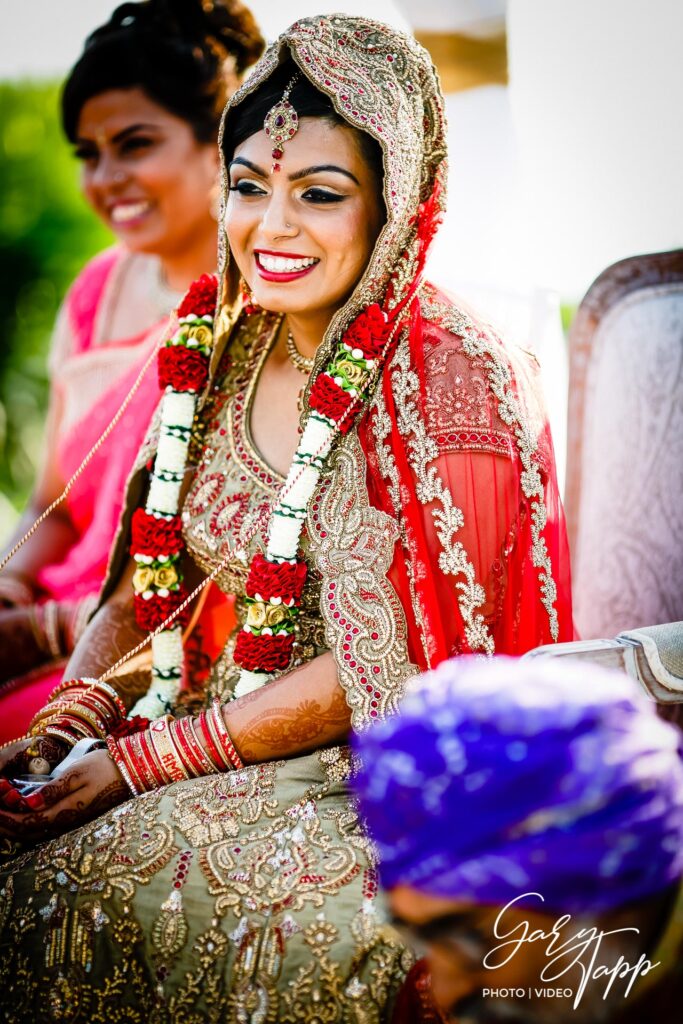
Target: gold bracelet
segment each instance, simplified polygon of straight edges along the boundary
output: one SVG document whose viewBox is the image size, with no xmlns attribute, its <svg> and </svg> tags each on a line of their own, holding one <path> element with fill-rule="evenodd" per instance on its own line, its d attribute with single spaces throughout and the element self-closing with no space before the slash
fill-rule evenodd
<svg viewBox="0 0 683 1024">
<path fill-rule="evenodd" d="M 45 632 L 38 622 L 37 609 L 41 606 L 36 606 L 32 604 L 25 607 L 30 628 L 38 649 L 44 654 L 51 654 L 51 653 Z"/>
<path fill-rule="evenodd" d="M 45 634 L 50 653 L 54 659 L 60 659 L 63 655 L 59 630 L 59 604 L 55 601 L 48 601 L 43 605 Z"/>
</svg>

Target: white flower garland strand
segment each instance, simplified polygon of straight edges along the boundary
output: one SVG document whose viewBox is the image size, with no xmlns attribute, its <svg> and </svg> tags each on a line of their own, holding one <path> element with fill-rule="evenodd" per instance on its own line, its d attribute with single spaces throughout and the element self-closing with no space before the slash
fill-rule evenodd
<svg viewBox="0 0 683 1024">
<path fill-rule="evenodd" d="M 311 412 L 293 459 L 281 495 L 287 495 L 287 501 L 281 496 L 273 511 L 269 526 L 266 553 L 268 559 L 275 562 L 296 562 L 309 502 L 317 488 L 321 473 L 332 448 L 337 426 L 334 421 L 316 412 Z M 242 668 L 234 693 L 235 698 L 245 695 L 265 685 L 273 676 L 268 673 L 258 673 Z M 249 626 L 244 627 L 249 632 Z"/>
<path fill-rule="evenodd" d="M 159 519 L 173 517 L 179 513 L 180 492 L 186 468 L 192 427 L 198 402 L 198 393 L 194 391 L 179 392 L 168 386 L 162 400 L 160 434 L 145 510 L 149 514 Z M 182 626 L 172 625 L 152 638 L 152 683 L 146 694 L 137 701 L 130 714 L 155 719 L 167 713 L 177 698 L 182 681 L 184 662 Z M 200 317 L 189 316 L 178 319 L 179 327 L 170 344 L 184 344 L 190 349 L 200 347 L 193 337 L 187 337 L 187 328 L 200 325 L 213 326 L 213 317 L 207 315 Z M 148 588 L 140 592 L 143 600 L 150 600 L 155 594 L 162 597 L 169 596 L 169 590 L 162 587 Z M 146 555 L 135 553 L 134 557 L 138 570 L 148 568 L 155 560 Z M 160 553 L 156 558 L 156 563 L 168 561 L 168 556 Z"/>
</svg>

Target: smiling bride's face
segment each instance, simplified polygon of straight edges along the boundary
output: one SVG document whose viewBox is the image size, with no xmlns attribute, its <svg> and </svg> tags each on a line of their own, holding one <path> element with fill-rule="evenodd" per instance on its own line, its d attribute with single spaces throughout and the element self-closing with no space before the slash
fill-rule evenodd
<svg viewBox="0 0 683 1024">
<path fill-rule="evenodd" d="M 232 254 L 258 305 L 270 311 L 329 318 L 345 303 L 366 268 L 384 219 L 376 174 L 364 158 L 354 130 L 317 117 L 303 117 L 296 135 L 285 145 L 279 171 L 272 171 L 272 142 L 262 130 L 249 137 L 236 148 L 229 165 L 230 191 L 226 214 L 226 229 Z"/>
</svg>

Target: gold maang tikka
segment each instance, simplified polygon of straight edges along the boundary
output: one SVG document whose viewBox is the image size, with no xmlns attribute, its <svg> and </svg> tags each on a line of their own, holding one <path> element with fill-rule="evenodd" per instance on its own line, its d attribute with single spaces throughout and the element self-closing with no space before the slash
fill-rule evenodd
<svg viewBox="0 0 683 1024">
<path fill-rule="evenodd" d="M 283 146 L 297 133 L 299 126 L 299 120 L 297 112 L 289 101 L 290 92 L 301 75 L 297 72 L 288 84 L 281 98 L 268 112 L 264 121 L 264 131 L 274 144 L 271 155 L 274 160 L 270 171 L 275 172 L 281 170 L 279 162 L 284 153 Z"/>
</svg>

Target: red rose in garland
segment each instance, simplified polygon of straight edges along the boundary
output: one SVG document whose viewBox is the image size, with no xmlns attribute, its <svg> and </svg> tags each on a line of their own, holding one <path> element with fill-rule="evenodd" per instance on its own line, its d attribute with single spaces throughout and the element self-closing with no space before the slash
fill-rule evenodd
<svg viewBox="0 0 683 1024">
<path fill-rule="evenodd" d="M 177 309 L 177 317 L 193 316 L 197 318 L 207 315 L 213 317 L 216 310 L 218 287 L 218 280 L 216 276 L 204 274 L 192 284 L 188 292 Z"/>
<path fill-rule="evenodd" d="M 307 573 L 306 562 L 298 561 L 294 564 L 288 563 L 274 563 L 265 558 L 263 554 L 259 552 L 254 556 L 246 586 L 247 595 L 253 597 L 258 593 L 266 602 L 273 597 L 280 597 L 285 603 L 292 600 L 297 604 L 301 597 Z"/>
<path fill-rule="evenodd" d="M 146 730 L 150 724 L 150 720 L 142 716 L 135 715 L 114 725 L 109 731 L 108 735 L 115 739 L 119 739 L 125 736 L 131 735 Z"/>
<path fill-rule="evenodd" d="M 276 671 L 282 671 L 288 667 L 294 642 L 294 636 L 290 634 L 283 636 L 256 636 L 243 630 L 238 635 L 235 648 L 235 661 L 243 667 L 251 671 L 268 673 Z"/>
<path fill-rule="evenodd" d="M 366 308 L 352 323 L 344 334 L 343 341 L 352 349 L 360 349 L 365 359 L 376 359 L 381 355 L 389 333 L 390 328 L 385 315 L 379 305 L 375 303 Z"/>
<path fill-rule="evenodd" d="M 208 377 L 208 359 L 204 354 L 194 349 L 190 349 L 182 345 L 174 345 L 160 350 L 158 357 L 159 384 L 162 389 L 170 386 L 178 392 L 193 391 L 199 391 L 204 385 Z"/>
<path fill-rule="evenodd" d="M 187 596 L 186 588 L 181 585 L 177 590 L 169 592 L 168 596 L 162 597 L 155 593 L 151 598 L 145 599 L 139 594 L 135 594 L 134 601 L 136 622 L 141 629 L 148 632 L 152 632 L 166 620 L 179 606 Z M 185 626 L 189 620 L 190 609 L 186 608 L 173 622 L 171 628 L 178 626 Z"/>
<path fill-rule="evenodd" d="M 321 372 L 316 379 L 310 394 L 310 407 L 338 423 L 341 434 L 346 434 L 353 425 L 354 419 L 353 415 L 347 415 L 345 421 L 340 422 L 354 400 L 351 395 L 342 388 L 327 374 Z"/>
<path fill-rule="evenodd" d="M 158 518 L 148 513 L 143 508 L 139 508 L 132 514 L 131 553 L 147 555 L 154 557 L 160 553 L 168 555 L 175 554 L 182 550 L 184 543 L 182 536 L 182 525 L 180 516 L 176 515 L 169 519 Z"/>
</svg>

